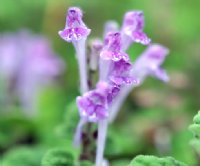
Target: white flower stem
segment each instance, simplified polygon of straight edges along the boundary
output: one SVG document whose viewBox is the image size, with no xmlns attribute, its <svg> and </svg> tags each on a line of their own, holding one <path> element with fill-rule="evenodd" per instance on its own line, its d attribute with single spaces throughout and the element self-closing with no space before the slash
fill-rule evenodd
<svg viewBox="0 0 200 166">
<path fill-rule="evenodd" d="M 88 81 L 87 64 L 86 47 L 86 39 L 83 39 L 79 41 L 73 43 L 76 50 L 77 58 L 79 66 L 80 82 L 80 90 L 81 94 L 82 94 L 88 91 L 89 90 L 88 87 Z"/>
<path fill-rule="evenodd" d="M 74 137 L 74 146 L 79 147 L 81 143 L 81 138 L 82 130 L 83 126 L 86 122 L 81 118 L 76 129 Z"/>
<path fill-rule="evenodd" d="M 133 88 L 135 86 L 126 86 L 128 87 L 123 87 L 120 91 L 118 95 L 113 102 L 112 106 L 111 104 L 109 119 L 108 118 L 109 123 L 112 123 L 115 119 L 120 110 L 121 107 L 124 101 Z"/>
<path fill-rule="evenodd" d="M 107 134 L 108 123 L 107 118 L 106 120 L 102 120 L 98 122 L 98 133 L 97 144 L 96 157 L 96 161 L 95 166 L 102 166 L 103 159 L 103 155 L 105 147 L 106 136 Z"/>
<path fill-rule="evenodd" d="M 109 123 L 112 123 L 115 119 L 119 112 L 122 105 L 124 101 L 128 95 L 133 89 L 134 87 L 138 86 L 138 84 L 132 84 L 134 85 L 124 87 L 122 88 L 117 96 L 114 100 L 110 108 L 110 114 L 108 119 Z M 142 76 L 138 78 L 140 81 L 139 85 L 140 85 L 142 84 L 146 77 L 147 76 Z M 132 75 L 137 75 L 134 73 L 132 73 Z"/>
<path fill-rule="evenodd" d="M 99 60 L 99 79 L 100 81 L 104 81 L 108 79 L 107 78 L 109 73 L 109 68 L 111 64 L 111 61 L 109 60 L 105 60 L 101 58 Z"/>
</svg>

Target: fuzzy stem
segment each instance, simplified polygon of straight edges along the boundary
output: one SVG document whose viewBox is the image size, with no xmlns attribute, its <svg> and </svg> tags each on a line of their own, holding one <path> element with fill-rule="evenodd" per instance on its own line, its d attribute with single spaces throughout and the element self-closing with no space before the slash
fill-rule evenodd
<svg viewBox="0 0 200 166">
<path fill-rule="evenodd" d="M 128 95 L 132 90 L 135 87 L 139 85 L 133 85 L 131 86 L 127 86 L 122 88 L 119 93 L 117 97 L 115 99 L 112 105 L 111 104 L 109 119 L 108 118 L 109 123 L 112 123 L 115 119 L 119 112 L 122 105 L 124 101 Z M 142 84 L 146 77 L 147 76 L 143 76 L 139 78 L 140 82 L 140 86 Z M 135 75 L 133 72 L 132 75 Z"/>
<path fill-rule="evenodd" d="M 123 87 L 119 93 L 118 95 L 113 102 L 112 106 L 111 104 L 109 119 L 108 118 L 109 123 L 112 123 L 115 119 L 120 110 L 121 107 L 124 101 L 130 92 L 133 88 L 135 86 L 126 86 L 128 87 Z"/>
<path fill-rule="evenodd" d="M 86 122 L 81 118 L 76 129 L 74 137 L 74 146 L 79 147 L 81 143 L 81 141 L 82 129 L 84 125 Z"/>
<path fill-rule="evenodd" d="M 86 39 L 83 39 L 79 41 L 73 43 L 76 50 L 76 53 L 79 66 L 80 82 L 80 90 L 81 94 L 85 93 L 86 92 L 89 90 L 88 85 L 87 67 L 87 63 L 86 50 Z"/>
<path fill-rule="evenodd" d="M 104 59 L 100 58 L 99 63 L 99 72 L 100 70 L 99 75 L 99 80 L 103 81 L 107 80 L 108 75 L 109 71 L 109 66 L 110 68 L 111 61 L 107 60 L 102 60 Z"/>
<path fill-rule="evenodd" d="M 96 158 L 96 162 L 95 166 L 102 166 L 103 159 L 103 155 L 105 147 L 106 135 L 107 134 L 108 122 L 107 120 L 101 120 L 100 122 L 99 120 L 98 127 L 98 134 L 97 143 Z"/>
</svg>

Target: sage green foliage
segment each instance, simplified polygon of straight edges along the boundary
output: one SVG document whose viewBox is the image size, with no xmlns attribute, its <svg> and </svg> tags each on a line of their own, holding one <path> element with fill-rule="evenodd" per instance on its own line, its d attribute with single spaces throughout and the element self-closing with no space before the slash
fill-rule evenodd
<svg viewBox="0 0 200 166">
<path fill-rule="evenodd" d="M 159 158 L 154 156 L 150 156 L 140 155 L 138 156 L 132 160 L 130 164 L 127 166 L 188 166 L 185 164 L 180 162 L 175 160 L 175 159 L 171 157 L 167 157 Z"/>
<path fill-rule="evenodd" d="M 189 129 L 193 132 L 194 136 L 200 139 L 200 110 L 197 115 L 194 116 L 193 120 L 193 124 L 189 126 Z"/>
<path fill-rule="evenodd" d="M 199 155 L 200 157 L 200 140 L 196 138 L 195 138 L 191 140 L 190 144 L 192 145 L 195 150 Z"/>
<path fill-rule="evenodd" d="M 8 151 L 4 156 L 3 154 L 2 160 L 3 166 L 40 166 L 41 164 L 42 156 L 44 155 L 45 151 L 45 149 L 44 148 L 36 147 L 21 147 Z"/>
<path fill-rule="evenodd" d="M 193 120 L 193 124 L 190 125 L 189 128 L 192 132 L 194 134 L 194 138 L 192 139 L 190 143 L 191 143 L 191 144 L 194 148 L 196 152 L 200 155 L 200 110 L 197 114 L 197 115 L 194 116 Z"/>
<path fill-rule="evenodd" d="M 74 166 L 74 156 L 69 152 L 65 150 L 61 149 L 52 149 L 48 151 L 45 155 L 42 160 L 42 166 Z"/>
</svg>

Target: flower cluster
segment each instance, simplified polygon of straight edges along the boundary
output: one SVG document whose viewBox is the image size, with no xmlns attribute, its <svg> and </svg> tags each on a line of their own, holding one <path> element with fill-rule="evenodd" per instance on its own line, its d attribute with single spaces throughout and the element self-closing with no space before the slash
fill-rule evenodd
<svg viewBox="0 0 200 166">
<path fill-rule="evenodd" d="M 58 56 L 54 52 L 51 47 L 47 39 L 42 36 L 32 34 L 32 33 L 23 30 L 23 31 L 16 33 L 1 34 L 0 45 L 0 78 L 5 81 L 3 83 L 7 85 L 7 89 L 13 93 L 13 89 L 17 94 L 21 102 L 28 114 L 31 114 L 31 110 L 35 112 L 33 102 L 36 100 L 36 96 L 41 87 L 50 83 L 62 72 L 64 68 L 64 64 Z"/>
<path fill-rule="evenodd" d="M 151 40 L 144 32 L 144 16 L 142 11 L 130 11 L 125 14 L 122 26 L 119 28 L 118 24 L 114 21 L 110 21 L 105 24 L 104 36 L 104 40 L 95 40 L 91 45 L 91 52 L 89 58 L 89 68 L 92 70 L 99 70 L 99 79 L 95 89 L 90 89 L 89 91 L 88 84 L 89 80 L 87 74 L 88 73 L 87 69 L 88 64 L 86 50 L 86 40 L 91 31 L 84 23 L 82 19 L 82 11 L 76 7 L 68 8 L 65 30 L 59 31 L 61 38 L 68 42 L 72 42 L 75 47 L 80 71 L 80 83 L 82 96 L 77 97 L 77 105 L 79 110 L 80 116 L 82 120 L 78 128 L 79 133 L 81 130 L 82 122 L 94 122 L 99 124 L 98 131 L 96 166 L 100 166 L 102 161 L 102 156 L 107 126 L 107 122 L 110 116 L 118 111 L 119 108 L 113 110 L 114 105 L 120 106 L 116 102 L 125 98 L 127 93 L 129 92 L 132 87 L 140 85 L 148 75 L 154 76 L 163 81 L 168 81 L 168 77 L 165 71 L 160 67 L 164 60 L 168 52 L 166 48 L 158 44 L 150 44 Z M 133 63 L 130 60 L 129 56 L 126 52 L 129 47 L 136 42 L 148 46 L 147 50 Z M 76 136 L 80 136 L 81 134 L 76 133 Z"/>
<path fill-rule="evenodd" d="M 99 82 L 96 89 L 84 93 L 82 97 L 77 97 L 77 103 L 81 117 L 91 122 L 99 122 L 97 121 L 108 117 L 109 113 L 108 109 L 110 104 L 114 99 L 117 94 L 123 86 L 133 84 L 139 84 L 139 79 L 130 73 L 133 67 L 128 54 L 124 51 L 129 47 L 131 43 L 138 42 L 146 45 L 150 43 L 150 40 L 147 36 L 143 31 L 144 26 L 144 22 L 143 13 L 140 11 L 132 11 L 134 12 L 129 12 L 125 15 L 123 24 L 121 30 L 116 30 L 118 29 L 113 22 L 108 23 L 106 26 L 104 43 L 100 45 L 97 52 L 100 54 L 95 56 L 99 56 L 99 65 Z M 82 20 L 82 12 L 79 8 L 73 7 L 68 10 L 67 14 L 66 25 L 63 31 L 59 31 L 60 37 L 68 42 L 77 43 L 73 45 L 75 45 L 77 52 L 81 52 L 80 49 L 86 49 L 84 48 L 76 48 L 76 47 L 81 40 L 86 40 L 86 39 L 90 32 L 90 29 L 88 29 Z M 83 60 L 83 55 L 77 53 L 79 64 L 84 64 L 81 66 L 87 66 L 85 59 L 84 61 L 80 62 L 79 58 Z M 80 80 L 83 82 L 87 82 L 87 80 Z M 82 68 L 80 71 L 87 70 Z M 87 76 L 83 76 L 82 78 L 87 78 Z"/>
</svg>

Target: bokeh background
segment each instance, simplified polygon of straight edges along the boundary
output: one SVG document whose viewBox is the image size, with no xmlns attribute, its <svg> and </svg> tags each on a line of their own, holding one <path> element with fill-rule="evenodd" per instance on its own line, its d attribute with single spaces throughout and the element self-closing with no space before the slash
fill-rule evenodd
<svg viewBox="0 0 200 166">
<path fill-rule="evenodd" d="M 170 78 L 170 82 L 165 84 L 153 78 L 148 78 L 143 85 L 133 90 L 126 100 L 117 119 L 109 128 L 109 132 L 106 151 L 106 157 L 111 161 L 111 165 L 115 166 L 126 165 L 134 157 L 139 154 L 150 154 L 160 156 L 165 156 L 169 155 L 192 166 L 196 166 L 200 165 L 200 160 L 190 144 L 192 137 L 192 133 L 188 130 L 188 126 L 192 123 L 192 118 L 200 108 L 200 23 L 199 19 L 200 13 L 200 0 L 153 0 L 149 1 L 145 0 L 59 0 L 37 0 L 33 1 L 23 0 L 0 0 L 0 35 L 11 32 L 16 33 L 25 29 L 30 31 L 34 34 L 42 35 L 48 38 L 54 51 L 65 64 L 64 70 L 54 83 L 43 87 L 37 97 L 37 111 L 35 115 L 26 115 L 28 110 L 24 111 L 15 96 L 11 103 L 5 103 L 5 96 L 10 95 L 5 92 L 3 87 L 4 81 L 0 84 L 1 89 L 0 94 L 1 98 L 0 105 L 0 158 L 12 166 L 12 162 L 20 158 L 16 155 L 30 154 L 35 162 L 34 166 L 38 166 L 44 153 L 51 147 L 61 146 L 73 151 L 70 139 L 73 133 L 73 124 L 75 127 L 75 122 L 73 118 L 77 119 L 78 115 L 77 110 L 72 113 L 72 107 L 75 97 L 79 95 L 78 88 L 78 69 L 72 45 L 59 38 L 57 32 L 63 28 L 65 23 L 65 16 L 67 8 L 71 6 L 77 6 L 82 8 L 84 12 L 84 21 L 93 30 L 89 38 L 102 37 L 104 23 L 108 20 L 115 20 L 121 24 L 124 13 L 129 10 L 136 9 L 143 10 L 145 17 L 145 31 L 153 42 L 162 44 L 170 49 L 170 53 L 163 66 L 168 71 Z M 131 59 L 135 60 L 146 47 L 136 44 L 128 50 Z M 69 123 L 72 123 L 71 128 L 68 128 Z"/>
</svg>

